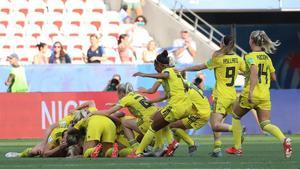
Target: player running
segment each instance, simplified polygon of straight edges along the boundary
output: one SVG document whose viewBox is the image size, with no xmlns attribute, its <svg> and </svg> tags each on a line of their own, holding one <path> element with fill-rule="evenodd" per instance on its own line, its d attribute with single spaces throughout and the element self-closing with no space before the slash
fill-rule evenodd
<svg viewBox="0 0 300 169">
<path fill-rule="evenodd" d="M 239 71 L 245 71 L 245 64 L 242 58 L 234 53 L 234 48 L 235 44 L 234 40 L 232 36 L 225 36 L 222 40 L 219 50 L 215 52 L 210 60 L 204 64 L 187 67 L 180 70 L 181 71 L 197 71 L 208 68 L 209 69 L 214 69 L 215 76 L 216 80 L 216 84 L 213 93 L 213 111 L 211 115 L 211 125 L 214 132 L 214 149 L 211 155 L 213 157 L 217 157 L 222 156 L 221 147 L 222 143 L 220 138 L 221 134 L 220 132 L 232 132 L 233 130 L 232 125 L 227 124 L 223 122 L 226 116 L 232 113 L 232 109 L 237 97 L 236 91 L 234 85 L 236 79 Z M 237 137 L 241 138 L 241 135 L 236 135 L 237 131 L 233 136 L 235 141 L 235 146 L 241 146 L 241 142 L 237 143 Z M 240 120 L 236 119 L 232 119 L 232 124 L 236 123 L 236 124 L 240 125 Z"/>
<path fill-rule="evenodd" d="M 283 148 L 285 157 L 288 158 L 292 155 L 291 139 L 286 137 L 278 127 L 271 123 L 270 118 L 271 103 L 270 98 L 270 81 L 272 80 L 276 81 L 276 77 L 275 70 L 273 66 L 272 61 L 268 54 L 272 54 L 280 44 L 278 41 L 274 42 L 270 39 L 264 31 L 257 30 L 252 32 L 249 39 L 249 44 L 251 48 L 252 52 L 245 56 L 246 66 L 246 80 L 244 89 L 239 99 L 238 104 L 235 104 L 234 108 L 235 118 L 238 120 L 244 116 L 248 112 L 252 109 L 256 110 L 260 126 L 263 130 L 271 134 L 283 143 Z M 241 155 L 242 151 L 241 147 L 233 147 L 226 150 L 227 153 Z M 232 128 L 235 135 L 241 135 L 240 129 L 241 127 L 239 123 L 234 123 Z"/>
<path fill-rule="evenodd" d="M 154 114 L 152 123 L 145 135 L 142 141 L 139 145 L 136 151 L 130 157 L 134 158 L 141 157 L 144 150 L 151 142 L 154 137 L 156 132 L 165 127 L 171 123 L 184 118 L 188 117 L 188 115 L 197 111 L 193 105 L 191 101 L 187 96 L 184 82 L 182 77 L 180 73 L 175 71 L 170 64 L 170 58 L 168 57 L 168 53 L 166 50 L 159 54 L 154 63 L 155 69 L 158 73 L 154 74 L 150 74 L 138 72 L 132 76 L 150 77 L 149 78 L 161 79 L 166 84 L 165 89 L 165 97 L 160 100 L 160 101 L 168 99 L 168 104 Z M 172 154 L 178 146 L 178 142 L 174 140 L 171 145 L 168 146 L 168 154 Z"/>
<path fill-rule="evenodd" d="M 188 152 L 191 156 L 197 149 L 197 147 L 194 140 L 185 132 L 185 130 L 190 129 L 194 129 L 196 130 L 201 128 L 208 122 L 210 115 L 210 105 L 207 98 L 203 95 L 203 91 L 191 83 L 186 81 L 186 85 L 188 86 L 188 90 L 187 94 L 189 98 L 197 108 L 197 113 L 189 115 L 188 117 L 171 123 L 170 126 L 174 132 L 174 134 L 180 138 L 182 138 L 188 145 Z M 151 94 L 155 93 L 158 89 L 161 84 L 165 89 L 166 85 L 161 79 L 160 81 L 160 79 L 155 82 L 152 87 L 148 89 L 142 88 L 139 89 L 140 92 L 145 93 Z"/>
</svg>

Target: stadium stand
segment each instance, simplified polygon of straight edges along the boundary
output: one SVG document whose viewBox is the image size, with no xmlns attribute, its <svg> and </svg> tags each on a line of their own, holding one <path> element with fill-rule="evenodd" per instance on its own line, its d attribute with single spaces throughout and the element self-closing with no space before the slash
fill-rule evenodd
<svg viewBox="0 0 300 169">
<path fill-rule="evenodd" d="M 28 64 L 31 63 L 33 55 L 32 51 L 35 50 L 35 45 L 40 42 L 48 43 L 50 51 L 52 43 L 59 40 L 64 44 L 64 47 L 71 56 L 75 63 L 83 63 L 82 54 L 85 54 L 89 46 L 88 40 L 91 34 L 103 35 L 104 37 L 101 42 L 109 59 L 108 63 L 121 63 L 118 52 L 117 40 L 120 34 L 124 33 L 134 25 L 130 24 L 123 24 L 120 16 L 117 11 L 107 10 L 106 6 L 102 0 L 80 0 L 76 1 L 68 0 L 51 0 L 47 1 L 39 0 L 4 0 L 1 2 L 0 13 L 0 38 L 1 36 L 0 49 L 2 58 L 0 64 L 4 64 L 7 51 L 18 53 L 22 59 L 22 63 Z"/>
</svg>

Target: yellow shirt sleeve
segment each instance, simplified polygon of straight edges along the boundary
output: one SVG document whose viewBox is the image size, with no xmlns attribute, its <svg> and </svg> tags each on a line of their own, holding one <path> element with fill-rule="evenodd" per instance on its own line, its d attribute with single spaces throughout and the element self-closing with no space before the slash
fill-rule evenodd
<svg viewBox="0 0 300 169">
<path fill-rule="evenodd" d="M 120 100 L 119 101 L 118 105 L 122 107 L 127 107 L 127 106 L 130 101 L 130 97 L 128 93 L 126 96 L 125 96 Z"/>
<path fill-rule="evenodd" d="M 246 65 L 244 60 L 243 60 L 240 56 L 239 61 L 240 59 L 239 64 L 240 62 L 239 66 L 239 70 L 243 72 L 247 71 L 246 70 Z"/>
<path fill-rule="evenodd" d="M 275 69 L 270 58 L 269 59 L 269 63 L 270 69 L 270 73 L 274 73 L 275 71 Z"/>
<path fill-rule="evenodd" d="M 80 130 L 80 128 L 82 128 L 84 124 L 85 120 L 86 119 L 81 119 L 81 120 L 77 122 L 74 126 L 75 129 Z"/>
<path fill-rule="evenodd" d="M 219 65 L 216 58 L 213 58 L 209 60 L 204 64 L 206 65 L 208 69 L 213 69 L 218 67 Z"/>
<path fill-rule="evenodd" d="M 255 66 L 256 64 L 256 60 L 253 55 L 249 54 L 245 56 L 245 59 L 246 63 L 249 67 L 254 64 Z"/>
</svg>

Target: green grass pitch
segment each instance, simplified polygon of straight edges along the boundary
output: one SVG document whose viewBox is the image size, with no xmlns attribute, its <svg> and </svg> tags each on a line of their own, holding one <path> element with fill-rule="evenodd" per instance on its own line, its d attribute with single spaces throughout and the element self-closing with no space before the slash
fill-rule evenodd
<svg viewBox="0 0 300 169">
<path fill-rule="evenodd" d="M 274 138 L 270 136 L 247 136 L 243 145 L 244 153 L 243 157 L 232 156 L 225 154 L 220 158 L 212 158 L 207 155 L 211 151 L 212 145 L 212 136 L 199 136 L 194 138 L 199 141 L 198 150 L 193 157 L 189 157 L 187 153 L 187 147 L 183 142 L 177 150 L 174 157 L 168 158 L 152 158 L 130 159 L 123 158 L 113 159 L 106 158 L 90 159 L 77 159 L 55 158 L 20 158 L 8 159 L 4 157 L 4 154 L 9 151 L 20 151 L 27 147 L 35 145 L 39 140 L 0 140 L 0 169 L 12 169 L 16 168 L 21 169 L 102 169 L 106 168 L 137 169 L 196 169 L 200 168 L 205 169 L 234 169 L 232 168 L 246 169 L 300 169 L 300 157 L 299 153 L 300 149 L 300 135 L 292 135 L 291 137 L 293 141 L 293 155 L 291 159 L 285 159 L 283 156 L 281 144 Z M 232 140 L 231 136 L 223 136 L 223 148 L 230 146 Z"/>
</svg>

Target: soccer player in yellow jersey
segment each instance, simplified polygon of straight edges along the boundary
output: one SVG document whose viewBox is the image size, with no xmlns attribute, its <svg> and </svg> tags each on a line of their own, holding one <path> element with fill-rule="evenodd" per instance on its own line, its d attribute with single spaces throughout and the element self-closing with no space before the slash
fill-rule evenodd
<svg viewBox="0 0 300 169">
<path fill-rule="evenodd" d="M 137 149 L 135 153 L 133 153 L 131 157 L 135 158 L 137 157 L 141 157 L 141 155 L 146 146 L 149 145 L 154 136 L 156 132 L 170 124 L 172 122 L 188 117 L 189 114 L 197 111 L 193 105 L 190 99 L 187 97 L 185 85 L 182 77 L 180 73 L 175 71 L 170 64 L 170 58 L 168 57 L 168 53 L 166 50 L 159 54 L 154 62 L 155 70 L 159 73 L 153 74 L 149 74 L 138 72 L 132 76 L 150 77 L 148 78 L 162 79 L 166 85 L 165 90 L 165 97 L 160 100 L 168 99 L 168 104 L 154 114 L 152 123 L 145 135 L 142 141 Z M 171 155 L 178 146 L 178 144 L 175 140 L 169 147 L 169 152 Z"/>
<path fill-rule="evenodd" d="M 278 41 L 274 42 L 270 39 L 264 31 L 257 30 L 252 32 L 249 39 L 249 44 L 251 48 L 252 52 L 245 56 L 247 66 L 246 67 L 247 69 L 245 74 L 246 78 L 245 86 L 243 91 L 239 99 L 238 104 L 235 104 L 234 110 L 235 118 L 239 119 L 243 117 L 249 110 L 254 109 L 257 111 L 258 120 L 259 120 L 261 128 L 275 137 L 281 142 L 283 143 L 284 154 L 286 158 L 291 157 L 292 153 L 291 143 L 291 139 L 286 137 L 279 128 L 270 122 L 270 115 L 271 105 L 269 88 L 270 88 L 270 80 L 276 80 L 276 76 L 274 67 L 270 58 L 267 53 L 273 53 L 280 44 Z M 234 147 L 227 149 L 226 153 L 233 154 L 241 154 L 241 147 Z M 240 124 L 233 124 L 233 128 L 240 128 Z M 240 130 L 233 130 L 233 133 L 237 133 L 240 134 Z"/>
<path fill-rule="evenodd" d="M 187 129 L 199 129 L 203 127 L 208 121 L 210 116 L 210 105 L 207 98 L 203 95 L 203 91 L 190 82 L 186 82 L 188 89 L 187 95 L 191 100 L 196 107 L 198 111 L 194 114 L 191 114 L 186 118 L 171 123 L 170 126 L 174 132 L 174 134 L 181 138 L 189 145 L 188 150 L 188 152 L 191 156 L 197 149 L 197 145 L 196 147 L 194 140 L 184 131 Z M 152 88 L 148 89 L 142 88 L 139 89 L 140 92 L 145 93 L 152 94 L 156 92 L 161 84 L 165 89 L 165 85 L 162 80 L 159 79 L 153 84 Z"/>
<path fill-rule="evenodd" d="M 120 84 L 117 89 L 117 93 L 119 98 L 119 102 L 109 109 L 105 110 L 101 110 L 91 113 L 91 115 L 104 115 L 109 116 L 114 113 L 125 107 L 131 112 L 131 114 L 137 118 L 137 122 L 135 119 L 123 119 L 122 123 L 126 123 L 127 124 L 122 127 L 126 127 L 124 129 L 125 135 L 126 135 L 128 139 L 130 144 L 134 147 L 135 147 L 136 143 L 134 136 L 125 129 L 131 129 L 143 136 L 147 131 L 150 126 L 152 119 L 153 114 L 157 111 L 158 111 L 158 108 L 153 105 L 154 104 L 148 102 L 148 99 L 141 95 L 133 91 L 133 87 L 130 83 L 126 83 L 124 84 Z"/>
<path fill-rule="evenodd" d="M 214 132 L 214 149 L 212 153 L 212 157 L 217 157 L 222 156 L 221 147 L 220 132 L 232 132 L 233 130 L 232 125 L 227 124 L 223 123 L 224 119 L 227 115 L 232 113 L 233 104 L 234 104 L 237 96 L 234 84 L 235 81 L 240 70 L 241 72 L 245 71 L 245 64 L 242 58 L 234 53 L 233 50 L 235 45 L 234 40 L 232 36 L 225 36 L 222 40 L 219 50 L 215 52 L 210 60 L 204 64 L 187 67 L 180 70 L 181 71 L 197 71 L 208 68 L 214 70 L 216 80 L 216 84 L 213 93 L 213 101 L 214 99 L 213 107 L 213 111 L 211 115 L 211 125 Z M 237 143 L 238 138 L 236 137 L 241 137 L 241 135 L 233 135 L 235 142 L 235 146 L 240 146 L 241 143 Z M 232 123 L 240 124 L 240 120 L 232 119 Z"/>
<path fill-rule="evenodd" d="M 106 157 L 111 156 L 107 154 L 108 150 L 112 148 L 116 138 L 116 127 L 114 123 L 109 117 L 97 115 L 93 115 L 86 118 L 82 119 L 76 123 L 73 127 L 68 129 L 68 134 L 80 133 L 80 130 L 85 130 L 86 132 L 85 141 L 83 145 L 83 157 L 90 157 L 95 158 L 99 156 Z M 102 151 L 102 154 L 100 154 L 100 151 Z"/>
</svg>

